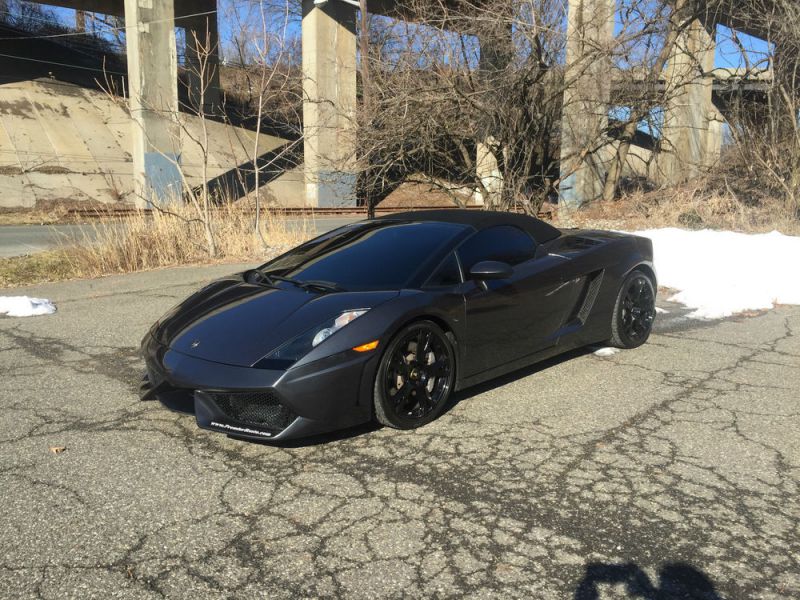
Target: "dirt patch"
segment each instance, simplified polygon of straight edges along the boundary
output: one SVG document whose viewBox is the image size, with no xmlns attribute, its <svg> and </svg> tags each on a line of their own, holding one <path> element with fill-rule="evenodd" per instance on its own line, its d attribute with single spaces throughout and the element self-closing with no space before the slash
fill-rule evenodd
<svg viewBox="0 0 800 600">
<path fill-rule="evenodd" d="M 0 114 L 12 116 L 16 116 L 22 118 L 31 119 L 35 118 L 30 102 L 23 100 L 18 100 L 14 101 L 0 101 Z"/>
<path fill-rule="evenodd" d="M 668 227 L 675 227 L 683 229 L 713 229 L 757 233 L 763 233 L 777 230 L 789 235 L 800 235 L 800 220 L 789 214 L 778 200 L 766 198 L 757 203 L 741 201 L 733 195 L 708 192 L 702 180 L 677 187 L 646 192 L 631 192 L 612 202 L 595 202 L 574 213 L 556 212 L 553 222 L 556 226 L 624 230 L 637 230 Z"/>
<path fill-rule="evenodd" d="M 35 167 L 30 170 L 33 172 L 37 172 L 45 174 L 67 174 L 75 172 L 63 166 L 57 165 L 40 165 L 42 166 Z"/>
<path fill-rule="evenodd" d="M 381 208 L 411 209 L 425 207 L 456 208 L 458 204 L 455 198 L 464 204 L 471 202 L 471 195 L 460 189 L 451 193 L 422 183 L 403 183 L 380 203 Z"/>
</svg>

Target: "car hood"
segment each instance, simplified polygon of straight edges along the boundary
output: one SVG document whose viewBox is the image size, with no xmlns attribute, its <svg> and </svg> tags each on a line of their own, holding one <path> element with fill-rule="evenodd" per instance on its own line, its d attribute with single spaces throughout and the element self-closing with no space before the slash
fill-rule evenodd
<svg viewBox="0 0 800 600">
<path fill-rule="evenodd" d="M 398 291 L 343 292 L 320 294 L 292 287 L 271 288 L 247 283 L 239 276 L 215 281 L 182 302 L 161 319 L 155 329 L 154 334 L 159 340 L 177 352 L 205 360 L 239 366 L 252 366 L 283 343 L 349 309 L 372 308 L 398 295 Z"/>
</svg>

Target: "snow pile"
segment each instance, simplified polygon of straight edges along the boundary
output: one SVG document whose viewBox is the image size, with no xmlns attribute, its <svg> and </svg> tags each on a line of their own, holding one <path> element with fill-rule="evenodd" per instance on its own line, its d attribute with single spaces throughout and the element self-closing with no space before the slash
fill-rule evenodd
<svg viewBox="0 0 800 600">
<path fill-rule="evenodd" d="M 707 319 L 720 318 L 748 310 L 770 309 L 776 304 L 800 304 L 800 237 L 787 236 L 776 232 L 755 235 L 713 230 L 689 231 L 673 228 L 638 231 L 634 234 L 653 240 L 655 268 L 659 284 L 679 291 L 668 300 L 681 303 L 696 310 L 688 316 Z"/>
<path fill-rule="evenodd" d="M 0 296 L 0 315 L 6 314 L 11 317 L 20 317 L 44 315 L 56 312 L 56 308 L 49 300 L 24 296 L 11 297 L 7 296 Z"/>
<path fill-rule="evenodd" d="M 601 357 L 607 357 L 612 356 L 621 351 L 617 348 L 611 347 L 602 347 L 594 351 L 594 355 Z"/>
</svg>

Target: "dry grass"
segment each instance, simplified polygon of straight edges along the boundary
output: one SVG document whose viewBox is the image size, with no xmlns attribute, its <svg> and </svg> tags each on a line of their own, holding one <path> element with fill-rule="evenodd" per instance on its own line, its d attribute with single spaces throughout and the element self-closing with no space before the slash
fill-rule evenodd
<svg viewBox="0 0 800 600">
<path fill-rule="evenodd" d="M 93 231 L 78 243 L 30 256 L 0 259 L 0 287 L 10 287 L 43 282 L 130 272 L 169 266 L 225 261 L 263 261 L 308 239 L 312 233 L 311 222 L 293 217 L 289 222 L 277 211 L 264 212 L 261 228 L 267 247 L 253 231 L 253 211 L 240 205 L 230 205 L 214 211 L 212 221 L 218 251 L 215 257 L 209 256 L 202 227 L 192 206 L 179 207 L 174 214 L 157 212 L 149 216 L 141 213 L 131 217 L 110 219 L 94 223 Z M 709 193 L 700 183 L 669 190 L 629 194 L 612 203 L 599 202 L 571 216 L 557 215 L 552 222 L 557 226 L 573 226 L 593 228 L 632 230 L 672 226 L 691 229 L 709 228 L 751 232 L 779 231 L 800 236 L 800 221 L 788 213 L 781 202 L 763 199 L 756 203 L 739 202 L 732 194 Z"/>
<path fill-rule="evenodd" d="M 0 259 L 0 287 L 8 287 L 48 281 L 90 277 L 152 269 L 161 267 L 218 261 L 262 261 L 278 254 L 311 237 L 311 222 L 294 219 L 289 222 L 276 212 L 262 214 L 261 232 L 266 243 L 254 232 L 253 212 L 233 206 L 214 210 L 212 222 L 217 249 L 216 257 L 209 255 L 202 226 L 192 206 L 179 207 L 172 213 L 156 212 L 151 215 L 141 214 L 94 223 L 92 232 L 78 242 L 51 251 L 30 256 Z"/>
<path fill-rule="evenodd" d="M 6 288 L 24 285 L 69 279 L 81 276 L 62 250 L 37 253 L 33 255 L 0 259 L 0 288 Z"/>
<path fill-rule="evenodd" d="M 757 203 L 744 203 L 733 195 L 707 191 L 702 181 L 668 190 L 630 193 L 613 202 L 597 202 L 573 215 L 557 217 L 553 222 L 558 226 L 571 226 L 612 229 L 636 230 L 665 227 L 677 227 L 685 229 L 714 229 L 756 233 L 778 230 L 785 234 L 800 235 L 800 221 L 786 210 L 785 205 L 778 200 L 763 199 Z"/>
</svg>

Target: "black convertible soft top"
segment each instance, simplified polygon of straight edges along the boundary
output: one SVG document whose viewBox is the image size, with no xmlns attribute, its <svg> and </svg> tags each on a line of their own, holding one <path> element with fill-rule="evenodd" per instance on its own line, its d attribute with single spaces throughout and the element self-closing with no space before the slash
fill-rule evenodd
<svg viewBox="0 0 800 600">
<path fill-rule="evenodd" d="M 396 213 L 377 217 L 381 220 L 414 221 L 434 221 L 456 223 L 471 226 L 478 230 L 500 225 L 513 225 L 528 232 L 537 243 L 544 243 L 559 237 L 561 233 L 558 229 L 536 218 L 523 214 L 495 211 L 454 209 L 442 209 L 438 210 L 425 210 Z"/>
</svg>

